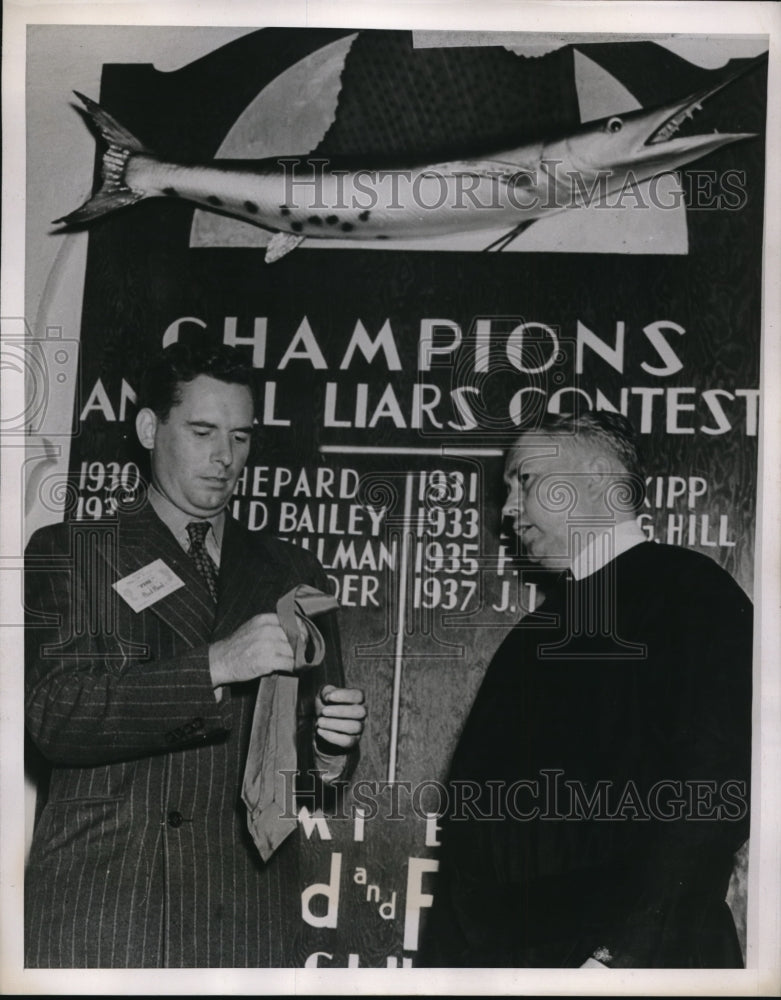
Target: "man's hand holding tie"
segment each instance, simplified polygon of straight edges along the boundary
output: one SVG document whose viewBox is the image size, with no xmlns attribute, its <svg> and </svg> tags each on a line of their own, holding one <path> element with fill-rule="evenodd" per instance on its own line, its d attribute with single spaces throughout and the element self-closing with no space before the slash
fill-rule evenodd
<svg viewBox="0 0 781 1000">
<path fill-rule="evenodd" d="M 363 691 L 359 689 L 339 688 L 326 684 L 318 693 L 315 703 L 316 726 L 315 733 L 318 740 L 330 745 L 332 753 L 337 752 L 346 753 L 357 745 L 362 734 L 367 713 Z"/>
<path fill-rule="evenodd" d="M 216 641 L 209 646 L 209 662 L 213 688 L 231 683 L 245 681 L 277 672 L 294 672 L 294 652 L 276 613 L 265 613 L 255 615 L 224 639 Z"/>
</svg>

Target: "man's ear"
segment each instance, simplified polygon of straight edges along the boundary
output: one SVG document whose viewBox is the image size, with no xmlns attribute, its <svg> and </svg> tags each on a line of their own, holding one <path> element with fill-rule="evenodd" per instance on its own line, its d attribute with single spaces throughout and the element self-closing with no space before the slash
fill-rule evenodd
<svg viewBox="0 0 781 1000">
<path fill-rule="evenodd" d="M 609 460 L 604 456 L 596 454 L 590 457 L 586 466 L 587 476 L 586 483 L 589 494 L 592 498 L 596 498 L 604 494 L 609 485 L 612 480 L 611 476 L 613 469 Z"/>
<path fill-rule="evenodd" d="M 154 446 L 157 426 L 157 417 L 154 411 L 149 408 L 143 408 L 138 412 L 135 423 L 136 431 L 139 441 L 144 448 L 148 450 L 152 450 Z"/>
</svg>

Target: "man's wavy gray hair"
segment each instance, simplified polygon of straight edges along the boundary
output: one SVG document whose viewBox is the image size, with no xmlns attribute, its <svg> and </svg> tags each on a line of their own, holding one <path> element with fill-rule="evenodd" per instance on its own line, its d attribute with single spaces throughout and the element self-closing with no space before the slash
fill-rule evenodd
<svg viewBox="0 0 781 1000">
<path fill-rule="evenodd" d="M 628 474 L 627 478 L 632 487 L 633 495 L 637 497 L 636 510 L 641 507 L 644 496 L 644 474 L 635 430 L 627 418 L 618 413 L 607 411 L 585 411 L 578 414 L 546 414 L 534 430 L 525 431 L 523 437 L 529 434 L 558 435 L 571 439 L 574 444 L 587 443 L 606 456 L 615 459 Z"/>
</svg>

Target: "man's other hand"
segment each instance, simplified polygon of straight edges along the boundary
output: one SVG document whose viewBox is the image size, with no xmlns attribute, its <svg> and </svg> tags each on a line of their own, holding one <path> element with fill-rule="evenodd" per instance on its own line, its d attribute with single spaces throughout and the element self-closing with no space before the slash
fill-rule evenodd
<svg viewBox="0 0 781 1000">
<path fill-rule="evenodd" d="M 362 734 L 367 713 L 364 701 L 364 693 L 361 689 L 339 688 L 332 685 L 326 685 L 319 690 L 315 703 L 316 726 L 315 731 L 317 737 L 334 748 L 334 752 L 347 752 L 357 745 Z"/>
</svg>

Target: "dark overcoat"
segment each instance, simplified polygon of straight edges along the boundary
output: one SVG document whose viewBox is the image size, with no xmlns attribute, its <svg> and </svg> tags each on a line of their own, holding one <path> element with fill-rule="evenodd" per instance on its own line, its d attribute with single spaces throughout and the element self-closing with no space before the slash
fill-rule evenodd
<svg viewBox="0 0 781 1000">
<path fill-rule="evenodd" d="M 645 542 L 628 550 L 583 581 L 556 581 L 539 609 L 516 625 L 495 654 L 462 733 L 452 763 L 439 878 L 421 962 L 440 966 L 578 967 L 597 950 L 615 967 L 736 967 L 743 961 L 726 895 L 735 852 L 748 836 L 752 689 L 752 609 L 749 600 L 727 572 L 706 556 L 681 548 Z"/>
</svg>

